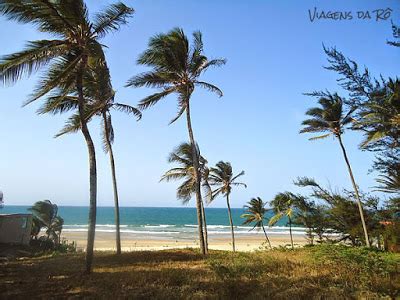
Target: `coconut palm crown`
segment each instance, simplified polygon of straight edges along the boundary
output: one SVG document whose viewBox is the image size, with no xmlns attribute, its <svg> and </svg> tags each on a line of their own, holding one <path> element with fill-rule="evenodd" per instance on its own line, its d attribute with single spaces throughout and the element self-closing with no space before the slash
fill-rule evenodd
<svg viewBox="0 0 400 300">
<path fill-rule="evenodd" d="M 281 192 L 283 193 L 278 193 L 270 203 L 275 215 L 270 219 L 269 224 L 271 226 L 275 225 L 282 217 L 286 216 L 288 219 L 289 228 L 291 243 L 291 248 L 294 249 L 293 239 L 292 232 L 292 219 L 294 214 L 294 210 L 296 203 L 301 196 L 298 196 L 290 192 Z"/>
<path fill-rule="evenodd" d="M 322 133 L 324 134 L 310 138 L 310 140 L 322 139 L 330 136 L 331 135 L 338 137 L 342 135 L 346 126 L 350 124 L 353 120 L 351 116 L 352 110 L 346 113 L 344 111 L 342 98 L 336 94 L 329 94 L 325 97 L 321 97 L 318 102 L 321 106 L 309 109 L 305 114 L 313 118 L 302 121 L 304 128 L 300 130 L 300 133 Z"/>
<path fill-rule="evenodd" d="M 247 187 L 246 183 L 238 182 L 237 183 L 237 179 L 245 174 L 244 170 L 234 176 L 231 164 L 228 162 L 219 161 L 215 167 L 211 168 L 208 177 L 208 183 L 212 189 L 212 187 L 216 187 L 208 196 L 208 201 L 213 201 L 217 196 L 221 194 L 224 196 L 230 195 L 233 186 L 238 186 Z"/>
<path fill-rule="evenodd" d="M 172 119 L 170 123 L 175 122 L 185 111 L 189 104 L 190 97 L 196 87 L 204 88 L 222 97 L 223 93 L 218 87 L 210 83 L 200 80 L 200 76 L 211 67 L 216 67 L 224 65 L 227 61 L 224 59 L 208 59 L 203 52 L 203 44 L 201 31 L 197 31 L 193 33 L 193 43 L 191 46 L 188 39 L 183 30 L 179 28 L 175 28 L 166 34 L 159 34 L 151 38 L 149 44 L 149 48 L 141 54 L 137 62 L 138 64 L 150 67 L 152 70 L 133 77 L 127 82 L 126 86 L 131 87 L 147 87 L 160 89 L 160 91 L 142 99 L 139 103 L 138 108 L 142 110 L 152 106 L 170 94 L 176 93 L 178 97 L 178 114 Z"/>
<path fill-rule="evenodd" d="M 267 211 L 265 208 L 266 203 L 259 197 L 255 198 L 253 198 L 249 201 L 247 205 L 244 206 L 245 209 L 245 213 L 240 216 L 245 219 L 243 223 L 243 225 L 245 225 L 254 224 L 252 229 L 256 228 L 261 229 L 263 229 L 265 236 L 270 248 L 272 248 L 270 241 L 266 232 L 264 226 L 265 215 Z"/>
<path fill-rule="evenodd" d="M 182 184 L 177 188 L 177 198 L 181 200 L 183 204 L 187 204 L 195 193 L 196 189 L 195 174 L 193 164 L 192 146 L 188 143 L 182 143 L 169 154 L 168 161 L 170 163 L 175 163 L 179 165 L 169 170 L 164 174 L 162 176 L 160 181 L 183 180 Z M 202 178 L 205 178 L 205 174 L 208 173 L 207 161 L 200 153 L 198 145 L 196 145 L 196 149 L 200 164 L 200 174 L 202 174 Z"/>
</svg>

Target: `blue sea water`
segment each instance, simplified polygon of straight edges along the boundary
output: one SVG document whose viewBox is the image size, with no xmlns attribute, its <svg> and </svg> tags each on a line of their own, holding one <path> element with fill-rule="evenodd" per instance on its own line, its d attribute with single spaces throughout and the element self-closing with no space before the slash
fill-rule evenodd
<svg viewBox="0 0 400 300">
<path fill-rule="evenodd" d="M 136 236 L 144 236 L 176 238 L 192 238 L 196 235 L 197 229 L 196 208 L 180 207 L 120 207 L 121 233 Z M 59 206 L 58 213 L 64 220 L 63 232 L 83 232 L 87 231 L 88 207 L 64 206 Z M 223 208 L 206 208 L 206 212 L 208 231 L 209 235 L 228 235 L 230 230 L 227 209 Z M 114 207 L 97 207 L 97 213 L 96 232 L 115 232 L 114 217 Z M 251 226 L 242 226 L 243 220 L 240 216 L 245 210 L 233 207 L 232 214 L 236 234 L 264 234 L 255 230 L 250 232 Z M 266 229 L 269 234 L 288 234 L 287 219 L 282 219 L 275 226 Z M 28 212 L 28 206 L 12 206 L 6 205 L 0 210 L 0 214 L 23 213 Z M 304 234 L 304 228 L 296 227 L 293 231 L 294 234 Z M 272 211 L 268 211 L 267 219 L 272 215 Z"/>
</svg>

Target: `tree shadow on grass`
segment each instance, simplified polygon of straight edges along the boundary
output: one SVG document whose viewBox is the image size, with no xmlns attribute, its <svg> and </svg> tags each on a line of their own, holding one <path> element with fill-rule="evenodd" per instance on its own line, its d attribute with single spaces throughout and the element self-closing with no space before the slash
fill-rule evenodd
<svg viewBox="0 0 400 300">
<path fill-rule="evenodd" d="M 105 267 L 122 266 L 128 264 L 133 264 L 133 265 L 145 263 L 149 263 L 151 264 L 164 262 L 186 262 L 203 260 L 204 256 L 199 253 L 196 250 L 189 249 L 185 250 L 172 250 L 150 251 L 126 252 L 119 255 L 107 254 L 103 254 L 99 253 L 95 258 L 94 267 Z"/>
</svg>

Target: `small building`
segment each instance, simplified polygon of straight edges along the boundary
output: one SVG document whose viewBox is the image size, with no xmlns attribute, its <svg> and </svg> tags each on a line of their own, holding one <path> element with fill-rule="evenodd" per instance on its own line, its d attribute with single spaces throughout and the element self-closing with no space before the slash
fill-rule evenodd
<svg viewBox="0 0 400 300">
<path fill-rule="evenodd" d="M 29 245 L 31 235 L 32 221 L 32 214 L 0 214 L 0 243 L 6 244 L 23 245 Z"/>
</svg>

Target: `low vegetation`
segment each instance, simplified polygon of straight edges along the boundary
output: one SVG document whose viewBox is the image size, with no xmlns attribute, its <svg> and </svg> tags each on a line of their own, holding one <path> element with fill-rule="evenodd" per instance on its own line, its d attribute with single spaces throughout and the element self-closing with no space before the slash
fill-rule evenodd
<svg viewBox="0 0 400 300">
<path fill-rule="evenodd" d="M 252 253 L 236 253 L 220 251 L 212 251 L 205 257 L 197 250 L 188 249 L 151 252 L 138 252 L 124 253 L 119 256 L 104 252 L 96 254 L 93 272 L 91 276 L 82 274 L 84 254 L 63 254 L 24 259 L 3 263 L 0 268 L 0 289 L 5 297 L 28 297 L 34 294 L 39 298 L 56 297 L 90 297 L 115 298 L 122 297 L 163 299 L 180 298 L 200 299 L 204 298 L 229 299 L 244 299 L 267 298 L 271 299 L 324 298 L 351 298 L 360 297 L 373 298 L 382 297 L 395 298 L 400 296 L 400 255 L 362 248 L 332 245 L 321 245 L 290 250 L 283 248 Z"/>
</svg>

